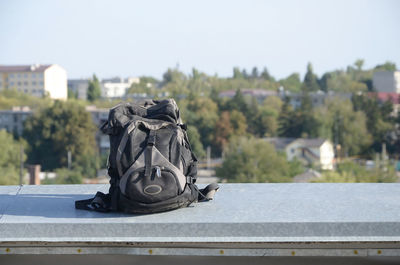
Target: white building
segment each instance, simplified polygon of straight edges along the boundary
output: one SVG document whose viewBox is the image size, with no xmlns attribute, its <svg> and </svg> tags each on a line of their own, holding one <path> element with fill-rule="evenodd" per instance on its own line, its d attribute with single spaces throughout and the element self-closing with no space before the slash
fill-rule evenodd
<svg viewBox="0 0 400 265">
<path fill-rule="evenodd" d="M 299 139 L 291 138 L 266 138 L 266 140 L 274 145 L 277 150 L 285 152 L 287 158 L 289 162 L 296 158 L 303 163 L 307 165 L 315 164 L 320 166 L 324 170 L 333 170 L 334 166 L 334 151 L 333 144 L 329 140 L 325 139 L 309 139 L 297 138 Z"/>
<path fill-rule="evenodd" d="M 134 78 L 132 77 L 124 79 L 117 77 L 115 78 L 102 80 L 101 85 L 101 96 L 104 98 L 120 98 L 125 96 L 127 91 L 134 82 L 136 84 L 140 82 L 140 78 Z"/>
<path fill-rule="evenodd" d="M 374 73 L 373 78 L 373 87 L 376 92 L 380 92 L 395 93 L 399 94 L 400 92 L 400 71 L 381 71 L 383 72 L 378 72 Z"/>
<path fill-rule="evenodd" d="M 15 89 L 21 92 L 35 96 L 40 97 L 47 95 L 51 98 L 58 99 L 67 99 L 67 72 L 60 66 L 55 64 L 49 65 L 44 65 L 36 64 L 34 65 L 0 65 L 0 90 L 5 89 Z"/>
</svg>

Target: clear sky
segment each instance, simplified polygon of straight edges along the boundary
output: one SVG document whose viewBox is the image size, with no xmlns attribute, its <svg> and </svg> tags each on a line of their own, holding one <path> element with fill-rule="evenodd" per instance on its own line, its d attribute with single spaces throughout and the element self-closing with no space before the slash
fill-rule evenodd
<svg viewBox="0 0 400 265">
<path fill-rule="evenodd" d="M 291 1 L 287 0 L 263 1 L 204 0 L 192 1 L 163 0 L 158 1 L 86 0 L 0 0 L 0 64 L 58 63 L 67 70 L 69 78 L 89 77 L 94 72 L 100 77 L 149 75 L 160 78 L 167 68 L 179 65 L 179 69 L 187 73 L 194 67 L 204 72 L 221 76 L 231 76 L 234 65 L 251 71 L 253 65 L 261 68 L 266 66 L 274 77 L 283 78 L 294 72 L 304 74 L 307 62 L 312 62 L 316 73 L 321 74 L 327 71 L 344 68 L 359 58 L 364 59 L 367 68 L 389 61 L 395 62 L 400 68 L 400 1 L 393 0 L 357 1 L 345 0 Z"/>
</svg>

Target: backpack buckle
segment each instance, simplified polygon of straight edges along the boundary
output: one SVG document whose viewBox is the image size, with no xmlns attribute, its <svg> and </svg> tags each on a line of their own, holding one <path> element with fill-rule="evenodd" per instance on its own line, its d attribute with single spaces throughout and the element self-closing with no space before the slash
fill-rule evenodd
<svg viewBox="0 0 400 265">
<path fill-rule="evenodd" d="M 155 131 L 151 130 L 148 137 L 147 144 L 147 145 L 151 146 L 154 146 L 156 141 L 156 136 Z"/>
<path fill-rule="evenodd" d="M 194 184 L 193 177 L 191 176 L 186 176 L 186 182 L 190 184 Z"/>
</svg>

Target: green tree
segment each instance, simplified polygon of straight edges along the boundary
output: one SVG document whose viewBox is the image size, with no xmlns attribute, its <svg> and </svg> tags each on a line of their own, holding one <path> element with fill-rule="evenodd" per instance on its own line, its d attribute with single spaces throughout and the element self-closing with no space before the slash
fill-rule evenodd
<svg viewBox="0 0 400 265">
<path fill-rule="evenodd" d="M 282 106 L 278 119 L 278 135 L 282 137 L 300 137 L 301 133 L 300 128 L 301 125 L 298 118 L 298 114 L 297 112 L 293 110 L 293 108 L 290 103 L 290 98 L 286 97 Z"/>
<path fill-rule="evenodd" d="M 271 81 L 275 81 L 273 77 L 270 74 L 267 68 L 268 67 L 264 67 L 262 73 L 261 71 L 261 76 L 260 74 L 261 78 L 263 78 L 265 80 Z"/>
<path fill-rule="evenodd" d="M 291 172 L 289 164 L 286 160 L 285 156 L 277 153 L 272 145 L 261 139 L 241 137 L 232 140 L 226 150 L 224 161 L 222 165 L 216 172 L 217 176 L 230 182 L 290 182 L 293 176 L 290 175 Z"/>
<path fill-rule="evenodd" d="M 192 126 L 188 126 L 187 133 L 193 151 L 198 158 L 204 158 L 206 155 L 203 145 L 200 138 L 201 137 L 196 127 Z"/>
<path fill-rule="evenodd" d="M 370 134 L 372 135 L 373 139 L 372 147 L 375 152 L 380 152 L 382 143 L 386 143 L 389 148 L 390 153 L 399 151 L 392 147 L 395 140 L 392 136 L 395 131 L 396 125 L 395 119 L 392 115 L 393 109 L 393 104 L 389 100 L 382 104 L 378 100 L 377 98 L 371 98 L 363 94 L 362 94 L 352 96 L 352 101 L 355 111 L 361 111 L 366 114 L 367 120 L 367 127 Z"/>
<path fill-rule="evenodd" d="M 8 133 L 4 130 L 0 130 L 0 185 L 15 185 L 19 184 L 19 173 L 21 154 L 20 155 L 21 145 L 26 147 L 26 143 L 22 141 L 18 141 L 14 139 L 12 134 Z M 27 155 L 23 154 L 22 158 L 24 162 Z"/>
<path fill-rule="evenodd" d="M 300 128 L 302 138 L 318 137 L 318 131 L 319 123 L 317 119 L 315 118 L 311 95 L 307 92 L 303 92 L 301 98 L 301 104 L 300 109 L 296 112 L 298 112 L 298 116 L 299 121 L 297 121 L 301 124 Z"/>
<path fill-rule="evenodd" d="M 376 66 L 374 70 L 377 71 L 396 71 L 397 69 L 396 64 L 392 62 L 388 61 L 383 64 L 379 65 Z"/>
<path fill-rule="evenodd" d="M 89 113 L 80 105 L 74 102 L 69 102 L 55 101 L 51 107 L 42 109 L 26 120 L 23 135 L 30 145 L 30 149 L 28 153 L 28 159 L 29 163 L 40 164 L 44 170 L 50 170 L 67 166 L 67 154 L 69 150 L 72 155 L 73 167 L 80 167 L 87 170 L 88 164 L 97 169 L 96 162 L 88 162 L 88 160 L 97 160 L 97 148 L 95 140 L 95 136 L 96 128 Z"/>
<path fill-rule="evenodd" d="M 320 90 L 320 88 L 317 80 L 318 80 L 316 75 L 313 72 L 313 68 L 311 63 L 308 63 L 307 67 L 307 71 L 305 76 L 304 79 L 302 90 L 305 91 L 311 92 Z"/>
<path fill-rule="evenodd" d="M 215 142 L 219 152 L 225 151 L 224 150 L 230 140 L 234 137 L 242 136 L 246 135 L 246 131 L 247 127 L 246 118 L 242 113 L 236 110 L 230 111 L 232 112 L 224 111 L 221 113 L 220 118 L 216 125 L 215 132 L 215 137 L 214 142 Z"/>
<path fill-rule="evenodd" d="M 181 103 L 182 108 L 181 111 L 188 126 L 192 126 L 196 128 L 199 132 L 201 141 L 204 147 L 210 146 L 213 141 L 215 126 L 218 119 L 218 108 L 217 104 L 208 98 L 200 97 L 196 97 L 194 100 L 188 101 L 186 107 Z"/>
<path fill-rule="evenodd" d="M 260 136 L 267 136 L 269 137 L 276 136 L 278 132 L 278 120 L 279 114 L 283 104 L 282 100 L 278 97 L 274 96 L 269 96 L 264 100 L 263 104 L 259 107 L 260 111 Z"/>
<path fill-rule="evenodd" d="M 35 97 L 26 93 L 21 92 L 16 90 L 17 89 L 6 89 L 1 91 L 0 92 L 0 109 L 10 109 L 15 106 L 27 106 L 34 110 L 51 105 L 52 101 L 51 99 L 46 97 L 44 98 Z"/>
<path fill-rule="evenodd" d="M 300 79 L 300 75 L 298 73 L 294 73 L 284 79 L 279 80 L 279 82 L 284 89 L 292 92 L 296 92 L 297 93 L 301 91 L 302 83 Z"/>
<path fill-rule="evenodd" d="M 259 78 L 259 74 L 258 69 L 257 67 L 253 67 L 251 75 L 252 78 L 255 79 Z"/>
<path fill-rule="evenodd" d="M 94 73 L 93 76 L 89 83 L 87 91 L 87 99 L 92 102 L 100 98 L 101 96 L 101 90 L 100 83 L 96 75 Z"/>
<path fill-rule="evenodd" d="M 169 68 L 163 75 L 163 80 L 162 82 L 163 86 L 163 90 L 167 91 L 171 93 L 173 97 L 177 97 L 181 96 L 185 94 L 189 94 L 188 83 L 188 77 L 177 69 L 171 69 Z"/>
<path fill-rule="evenodd" d="M 345 100 L 334 98 L 327 101 L 325 105 L 316 109 L 314 113 L 319 125 L 318 130 L 318 135 L 321 137 L 327 138 L 336 144 L 340 144 L 342 150 L 340 156 L 355 155 L 361 154 L 371 143 L 372 138 L 367 129 L 367 120 L 365 115 L 362 111 L 353 111 L 353 105 L 350 100 Z"/>
<path fill-rule="evenodd" d="M 68 88 L 68 99 L 77 99 L 78 97 L 78 93 L 73 91 L 72 89 Z"/>
<path fill-rule="evenodd" d="M 233 70 L 233 78 L 236 79 L 240 79 L 244 78 L 243 74 L 238 67 L 234 67 Z"/>
</svg>

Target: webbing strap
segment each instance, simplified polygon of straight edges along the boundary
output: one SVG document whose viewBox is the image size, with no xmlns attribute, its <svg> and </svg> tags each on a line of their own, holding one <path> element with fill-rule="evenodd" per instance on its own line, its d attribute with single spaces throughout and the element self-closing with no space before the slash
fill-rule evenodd
<svg viewBox="0 0 400 265">
<path fill-rule="evenodd" d="M 117 150 L 116 159 L 116 163 L 119 176 L 120 177 L 123 175 L 121 161 L 121 157 L 124 150 L 126 146 L 129 136 L 129 135 L 135 127 L 136 126 L 135 122 L 130 121 L 132 122 L 129 124 L 124 132 Z"/>
<path fill-rule="evenodd" d="M 110 211 L 110 196 L 108 193 L 107 195 L 101 192 L 97 192 L 95 196 L 94 197 L 90 199 L 82 200 L 75 201 L 75 208 L 77 209 L 88 210 L 93 211 L 106 212 Z"/>
<path fill-rule="evenodd" d="M 144 175 L 145 177 L 149 177 L 151 175 L 152 159 L 152 152 L 155 144 L 156 138 L 156 131 L 152 130 L 150 130 L 145 151 L 145 171 Z"/>
</svg>

